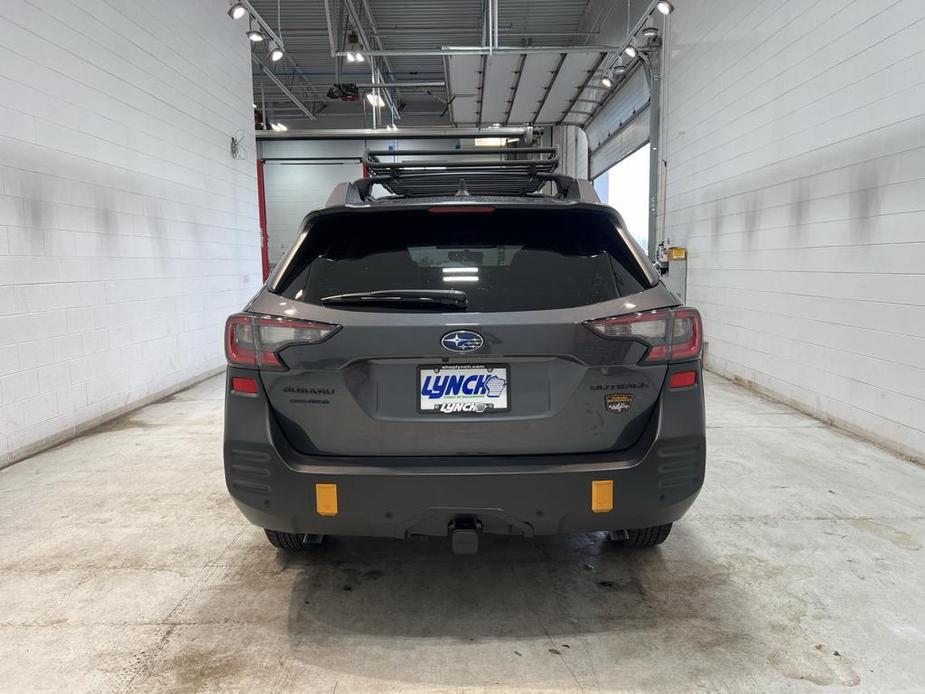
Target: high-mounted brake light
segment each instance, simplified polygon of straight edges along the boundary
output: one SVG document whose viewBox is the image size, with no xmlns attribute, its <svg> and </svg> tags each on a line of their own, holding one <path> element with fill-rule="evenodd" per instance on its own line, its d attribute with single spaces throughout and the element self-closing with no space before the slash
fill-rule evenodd
<svg viewBox="0 0 925 694">
<path fill-rule="evenodd" d="M 649 349 L 642 362 L 648 363 L 678 361 L 696 358 L 700 354 L 702 347 L 702 324 L 699 312 L 691 307 L 680 309 L 664 309 L 588 321 L 584 324 L 605 338 L 633 338 L 649 344 Z"/>
<path fill-rule="evenodd" d="M 491 206 L 463 205 L 458 205 L 454 206 L 436 206 L 428 208 L 428 212 L 434 214 L 482 214 L 494 212 L 495 208 Z"/>
<path fill-rule="evenodd" d="M 225 344 L 226 357 L 229 364 L 237 366 L 271 368 L 286 368 L 278 356 L 280 350 L 292 344 L 313 344 L 323 341 L 339 329 L 338 325 L 268 316 L 257 316 L 246 314 L 234 314 L 226 321 Z"/>
</svg>

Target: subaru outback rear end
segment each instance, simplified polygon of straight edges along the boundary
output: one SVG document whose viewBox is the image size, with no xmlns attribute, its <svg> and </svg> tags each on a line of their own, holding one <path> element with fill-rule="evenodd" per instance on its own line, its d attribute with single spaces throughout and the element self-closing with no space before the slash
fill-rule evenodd
<svg viewBox="0 0 925 694">
<path fill-rule="evenodd" d="M 525 536 L 609 531 L 612 540 L 637 547 L 659 544 L 695 500 L 704 478 L 705 434 L 701 363 L 702 329 L 699 314 L 666 289 L 614 210 L 595 201 L 585 185 L 559 177 L 560 195 L 430 194 L 436 186 L 393 184 L 378 176 L 395 195 L 377 201 L 349 186 L 343 200 L 307 216 L 296 242 L 271 279 L 243 311 L 227 319 L 225 345 L 228 362 L 224 454 L 227 487 L 240 509 L 280 549 L 301 549 L 326 535 L 404 537 L 413 535 L 452 536 L 455 552 L 475 552 L 479 533 Z M 466 174 L 490 192 L 492 178 Z"/>
</svg>

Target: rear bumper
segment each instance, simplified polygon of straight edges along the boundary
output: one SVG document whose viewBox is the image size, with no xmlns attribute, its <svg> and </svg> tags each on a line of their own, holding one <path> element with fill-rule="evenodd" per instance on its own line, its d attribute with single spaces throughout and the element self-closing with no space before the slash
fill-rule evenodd
<svg viewBox="0 0 925 694">
<path fill-rule="evenodd" d="M 228 490 L 247 519 L 261 527 L 294 533 L 399 537 L 414 535 L 446 535 L 450 524 L 458 518 L 477 518 L 483 532 L 531 536 L 648 527 L 678 520 L 692 504 L 703 484 L 705 456 L 703 395 L 700 377 L 695 388 L 664 392 L 644 434 L 633 448 L 621 452 L 571 455 L 397 459 L 362 457 L 307 456 L 293 450 L 281 433 L 261 392 L 255 396 L 227 395 L 224 454 Z M 613 509 L 606 512 L 591 511 L 592 481 L 613 481 Z M 319 515 L 316 505 L 316 483 L 337 485 L 337 515 Z M 228 377 L 250 373 L 230 368 Z M 676 368 L 691 369 L 691 363 Z"/>
</svg>

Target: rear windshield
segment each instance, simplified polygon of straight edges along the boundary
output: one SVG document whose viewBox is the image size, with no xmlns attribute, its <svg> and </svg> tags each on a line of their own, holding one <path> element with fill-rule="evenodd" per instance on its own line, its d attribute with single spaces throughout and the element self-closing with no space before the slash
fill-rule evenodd
<svg viewBox="0 0 925 694">
<path fill-rule="evenodd" d="M 319 218 L 299 242 L 294 260 L 275 291 L 286 298 L 320 304 L 322 298 L 340 294 L 383 290 L 458 289 L 467 293 L 469 312 L 526 311 L 574 307 L 610 300 L 638 292 L 648 287 L 644 275 L 607 216 L 590 210 L 529 210 L 497 209 L 489 213 L 459 214 L 437 214 L 422 210 L 353 213 Z M 393 310 L 416 310 L 405 306 Z"/>
</svg>

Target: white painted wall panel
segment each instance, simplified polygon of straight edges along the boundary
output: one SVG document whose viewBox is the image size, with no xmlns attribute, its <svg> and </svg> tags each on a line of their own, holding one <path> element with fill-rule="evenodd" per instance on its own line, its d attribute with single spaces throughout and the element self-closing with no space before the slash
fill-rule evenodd
<svg viewBox="0 0 925 694">
<path fill-rule="evenodd" d="M 0 465 L 68 436 L 204 375 L 223 365 L 222 326 L 226 315 L 240 308 L 259 286 L 260 274 L 249 50 L 239 26 L 227 20 L 223 1 L 63 0 L 3 0 L 0 11 L 0 225 Z M 229 153 L 230 136 L 243 134 L 247 160 L 233 160 Z"/>
<path fill-rule="evenodd" d="M 668 66 L 664 93 L 667 172 L 664 227 L 672 243 L 689 247 L 688 300 L 704 312 L 708 366 L 910 455 L 925 459 L 925 78 L 925 5 L 915 0 L 790 0 L 778 4 L 755 0 L 685 0 L 671 16 Z"/>
</svg>

